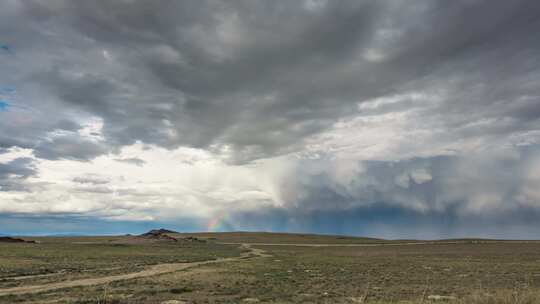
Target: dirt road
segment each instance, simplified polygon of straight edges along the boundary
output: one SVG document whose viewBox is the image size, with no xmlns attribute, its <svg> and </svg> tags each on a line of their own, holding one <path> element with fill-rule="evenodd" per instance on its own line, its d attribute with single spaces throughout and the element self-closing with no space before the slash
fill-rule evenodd
<svg viewBox="0 0 540 304">
<path fill-rule="evenodd" d="M 43 292 L 57 289 L 104 284 L 116 281 L 147 277 L 184 270 L 192 267 L 214 263 L 226 262 L 230 262 L 252 257 L 269 257 L 270 255 L 260 248 L 253 248 L 250 246 L 295 246 L 318 247 L 370 247 L 393 246 L 405 246 L 443 244 L 465 244 L 470 242 L 459 241 L 437 242 L 427 242 L 378 243 L 366 244 L 309 244 L 295 243 L 291 244 L 275 243 L 220 243 L 222 244 L 239 245 L 249 250 L 239 256 L 232 258 L 222 258 L 206 261 L 187 263 L 173 263 L 153 265 L 146 269 L 141 271 L 132 273 L 102 277 L 74 280 L 40 285 L 22 286 L 5 289 L 0 289 L 0 296 Z M 530 241 L 509 241 L 512 243 L 527 243 Z M 488 241 L 481 243 L 490 243 Z"/>
<path fill-rule="evenodd" d="M 249 251 L 242 253 L 240 256 L 231 258 L 219 258 L 214 260 L 210 260 L 198 262 L 184 263 L 171 263 L 154 265 L 142 271 L 125 274 L 102 277 L 59 282 L 47 284 L 39 285 L 22 286 L 4 289 L 0 289 L 0 296 L 13 295 L 43 292 L 58 289 L 85 286 L 105 284 L 116 281 L 147 277 L 174 272 L 197 266 L 215 263 L 225 262 L 229 262 L 252 257 L 265 257 L 269 256 L 261 249 L 252 248 L 249 244 L 238 244 L 240 245 L 249 250 Z"/>
</svg>

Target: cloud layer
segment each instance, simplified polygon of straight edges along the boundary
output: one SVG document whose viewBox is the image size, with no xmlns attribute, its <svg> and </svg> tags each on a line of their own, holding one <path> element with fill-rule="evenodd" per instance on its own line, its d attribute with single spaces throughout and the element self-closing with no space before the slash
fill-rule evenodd
<svg viewBox="0 0 540 304">
<path fill-rule="evenodd" d="M 377 218 L 378 210 L 392 209 L 404 217 L 382 217 L 385 235 L 412 213 L 427 219 L 446 216 L 463 228 L 471 217 L 483 217 L 487 224 L 530 209 L 533 215 L 540 206 L 538 183 L 540 132 L 540 39 L 533 34 L 540 30 L 540 5 L 533 1 L 416 1 L 412 3 L 373 1 L 182 1 L 114 1 L 73 2 L 55 1 L 4 1 L 0 6 L 0 167 L 0 214 L 81 216 L 112 221 L 169 221 L 189 217 L 199 222 L 219 217 L 226 229 L 269 229 L 252 224 L 246 214 L 267 218 L 270 223 L 288 223 L 291 230 L 335 231 L 340 218 L 348 219 L 351 227 L 365 227 L 365 212 Z M 323 229 L 315 229 L 309 220 L 313 215 L 337 219 Z M 497 234 L 497 230 L 471 225 L 471 233 Z M 359 234 L 378 231 L 352 228 L 342 232 Z M 520 229 L 525 233 L 538 231 L 537 226 Z M 355 217 L 344 216 L 347 210 L 356 210 Z M 467 229 L 452 228 L 453 233 L 467 233 Z M 526 221 L 514 215 L 516 226 Z M 451 234 L 447 228 L 438 234 Z"/>
</svg>

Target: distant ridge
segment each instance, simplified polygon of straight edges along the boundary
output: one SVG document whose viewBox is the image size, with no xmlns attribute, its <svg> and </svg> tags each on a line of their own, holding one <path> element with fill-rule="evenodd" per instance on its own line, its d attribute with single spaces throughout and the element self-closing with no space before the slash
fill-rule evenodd
<svg viewBox="0 0 540 304">
<path fill-rule="evenodd" d="M 135 238 L 151 240 L 160 241 L 179 242 L 186 243 L 190 243 L 194 242 L 199 243 L 206 243 L 206 240 L 200 239 L 196 237 L 191 236 L 183 237 L 178 237 L 179 233 L 178 232 L 161 228 L 163 229 L 154 229 L 135 237 Z M 173 234 L 177 236 L 175 237 L 168 234 Z"/>
<path fill-rule="evenodd" d="M 28 241 L 18 238 L 16 238 L 5 236 L 1 237 L 0 238 L 0 243 L 36 243 L 36 241 Z"/>
<path fill-rule="evenodd" d="M 143 238 L 157 240 L 166 241 L 177 242 L 178 240 L 168 235 L 170 233 L 178 233 L 176 232 L 171 230 L 165 229 L 161 228 L 163 229 L 154 229 L 140 235 L 137 237 Z"/>
<path fill-rule="evenodd" d="M 160 229 L 153 229 L 145 233 L 141 234 L 141 236 L 157 235 L 160 234 L 175 233 L 179 233 L 175 231 L 162 228 Z"/>
</svg>

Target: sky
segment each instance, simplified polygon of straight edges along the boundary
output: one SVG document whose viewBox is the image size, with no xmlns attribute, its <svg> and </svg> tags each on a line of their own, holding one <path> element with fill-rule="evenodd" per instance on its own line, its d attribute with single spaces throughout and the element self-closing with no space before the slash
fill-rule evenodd
<svg viewBox="0 0 540 304">
<path fill-rule="evenodd" d="M 300 1 L 249 0 L 213 1 L 130 1 L 33 1 L 5 0 L 0 2 L 0 234 L 98 234 L 135 233 L 159 227 L 188 231 L 276 231 L 358 235 L 391 238 L 451 238 L 455 237 L 540 238 L 540 3 L 534 0 Z"/>
</svg>

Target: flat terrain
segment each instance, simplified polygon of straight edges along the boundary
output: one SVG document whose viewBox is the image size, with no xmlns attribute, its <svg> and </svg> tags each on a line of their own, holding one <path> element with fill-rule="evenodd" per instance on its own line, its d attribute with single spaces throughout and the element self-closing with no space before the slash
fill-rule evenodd
<svg viewBox="0 0 540 304">
<path fill-rule="evenodd" d="M 259 243 L 300 244 L 304 243 L 311 244 L 355 244 L 378 243 L 388 243 L 388 241 L 380 239 L 372 238 L 357 237 L 333 235 L 317 235 L 303 234 L 281 233 L 270 233 L 260 232 L 256 233 L 244 232 L 225 232 L 221 233 L 183 233 L 169 234 L 176 237 L 194 237 L 211 240 L 222 243 L 249 243 L 254 244 Z"/>
<path fill-rule="evenodd" d="M 261 303 L 540 303 L 540 242 L 470 240 L 420 241 L 387 241 L 378 239 L 313 235 L 235 232 L 229 233 L 166 234 L 182 241 L 175 242 L 137 239 L 129 236 L 104 237 L 26 238 L 40 243 L 0 244 L 0 303 Z"/>
</svg>

